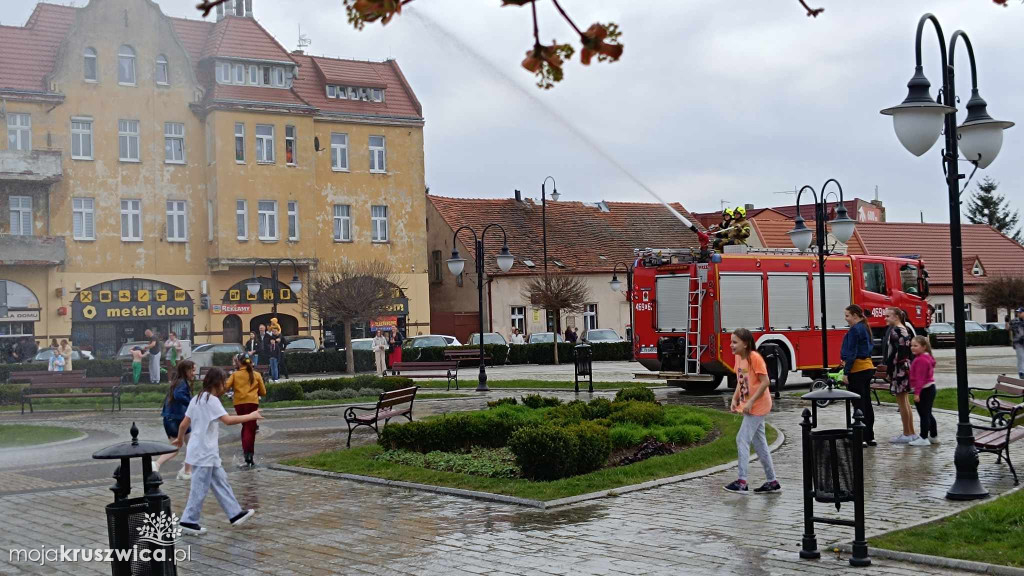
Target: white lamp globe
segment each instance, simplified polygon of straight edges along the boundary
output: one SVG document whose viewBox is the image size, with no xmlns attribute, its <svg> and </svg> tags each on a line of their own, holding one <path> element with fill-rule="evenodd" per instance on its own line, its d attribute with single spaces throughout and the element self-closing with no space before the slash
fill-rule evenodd
<svg viewBox="0 0 1024 576">
<path fill-rule="evenodd" d="M 447 264 L 450 271 L 454 276 L 458 276 L 462 274 L 465 266 L 466 260 L 460 257 L 458 250 L 452 252 L 452 258 L 447 261 Z"/>
<path fill-rule="evenodd" d="M 259 293 L 261 286 L 260 282 L 254 279 L 246 283 L 246 288 L 250 295 L 255 296 Z"/>
<path fill-rule="evenodd" d="M 852 236 L 856 223 L 855 221 L 849 218 L 846 208 L 840 205 L 835 219 L 831 221 L 831 231 L 834 237 L 841 243 L 846 244 Z"/>
<path fill-rule="evenodd" d="M 930 106 L 926 107 L 917 107 L 899 108 L 892 113 L 894 130 L 900 143 L 910 152 L 916 156 L 920 156 L 927 152 L 933 146 L 940 136 L 943 125 L 943 119 L 945 115 L 944 107 Z"/>
<path fill-rule="evenodd" d="M 502 272 L 508 272 L 514 264 L 514 258 L 506 245 L 502 249 L 500 253 L 496 258 L 498 266 Z"/>
<path fill-rule="evenodd" d="M 983 169 L 988 167 L 998 155 L 1003 141 L 1002 131 L 1013 126 L 1014 122 L 994 120 L 987 112 L 987 104 L 975 88 L 972 92 L 972 96 L 967 105 L 967 117 L 962 125 L 958 127 L 958 145 L 960 150 L 969 161 L 977 163 L 978 167 Z"/>
<path fill-rule="evenodd" d="M 293 279 L 289 283 L 289 287 L 294 294 L 298 294 L 301 290 L 303 285 L 299 279 L 297 275 L 293 275 Z"/>
<path fill-rule="evenodd" d="M 810 247 L 812 239 L 812 234 L 811 230 L 807 228 L 802 217 L 797 217 L 794 228 L 787 233 L 790 237 L 791 241 L 796 248 L 801 251 L 805 251 Z"/>
<path fill-rule="evenodd" d="M 622 284 L 620 280 L 613 273 L 613 279 L 609 283 L 610 287 L 613 292 L 618 292 L 622 289 Z"/>
</svg>

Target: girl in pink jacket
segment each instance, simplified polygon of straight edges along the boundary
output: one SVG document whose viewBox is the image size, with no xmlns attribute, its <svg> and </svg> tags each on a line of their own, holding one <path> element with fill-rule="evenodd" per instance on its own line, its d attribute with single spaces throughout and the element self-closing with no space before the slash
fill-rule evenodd
<svg viewBox="0 0 1024 576">
<path fill-rule="evenodd" d="M 920 420 L 920 438 L 909 443 L 912 446 L 927 446 L 940 443 L 937 437 L 937 424 L 932 412 L 932 407 L 937 393 L 934 381 L 934 368 L 936 363 L 931 353 L 931 347 L 928 338 L 924 336 L 915 336 L 911 343 L 911 352 L 914 356 L 910 369 L 909 379 Z"/>
</svg>

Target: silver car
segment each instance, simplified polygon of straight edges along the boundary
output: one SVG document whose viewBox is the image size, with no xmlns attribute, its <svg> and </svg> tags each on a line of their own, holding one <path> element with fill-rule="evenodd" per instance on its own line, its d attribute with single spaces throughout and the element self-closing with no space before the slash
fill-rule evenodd
<svg viewBox="0 0 1024 576">
<path fill-rule="evenodd" d="M 625 340 L 618 335 L 613 329 L 593 329 L 584 333 L 582 338 L 583 342 L 590 343 L 615 343 L 624 342 Z"/>
<path fill-rule="evenodd" d="M 528 344 L 548 343 L 549 344 L 554 341 L 554 336 L 552 332 L 539 332 L 530 334 Z M 560 332 L 557 336 L 557 340 L 560 344 L 565 342 L 564 338 Z"/>
<path fill-rule="evenodd" d="M 203 344 L 198 346 L 192 350 L 191 360 L 194 362 L 197 370 L 204 367 L 214 366 L 213 361 L 214 354 L 221 353 L 227 353 L 236 355 L 244 353 L 244 348 L 241 344 L 233 343 L 219 343 L 215 344 Z"/>
<path fill-rule="evenodd" d="M 484 345 L 498 345 L 507 346 L 507 342 L 503 336 L 499 333 L 490 332 L 488 333 L 484 333 Z M 466 345 L 473 346 L 478 346 L 480 342 L 479 335 L 478 333 L 472 333 L 467 341 Z"/>
</svg>

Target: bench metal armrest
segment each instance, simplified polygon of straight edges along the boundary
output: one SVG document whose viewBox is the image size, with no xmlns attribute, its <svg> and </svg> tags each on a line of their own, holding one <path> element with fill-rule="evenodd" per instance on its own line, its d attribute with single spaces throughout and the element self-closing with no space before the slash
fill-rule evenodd
<svg viewBox="0 0 1024 576">
<path fill-rule="evenodd" d="M 356 410 L 359 410 L 367 412 L 374 412 L 378 410 L 377 406 L 372 407 L 362 406 L 351 406 L 346 409 L 344 413 L 344 417 L 347 421 L 352 420 L 356 417 Z"/>
</svg>

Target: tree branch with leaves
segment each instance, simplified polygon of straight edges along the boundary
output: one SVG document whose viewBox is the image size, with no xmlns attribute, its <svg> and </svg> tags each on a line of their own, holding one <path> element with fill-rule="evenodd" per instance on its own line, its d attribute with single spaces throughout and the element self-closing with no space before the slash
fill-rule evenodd
<svg viewBox="0 0 1024 576">
<path fill-rule="evenodd" d="M 1024 278 L 1016 277 L 998 277 L 990 280 L 983 285 L 978 296 L 979 303 L 986 309 L 997 309 L 1004 308 L 1012 311 L 1016 307 L 1024 305 Z"/>
<path fill-rule="evenodd" d="M 558 336 L 561 331 L 560 318 L 561 312 L 576 313 L 583 312 L 587 303 L 591 301 L 590 291 L 586 282 L 582 277 L 568 273 L 553 273 L 531 279 L 522 290 L 522 296 L 530 301 L 532 305 L 542 308 L 554 314 L 555 320 L 553 343 L 555 364 L 559 364 L 558 351 Z"/>
<path fill-rule="evenodd" d="M 346 351 L 346 371 L 350 374 L 355 372 L 354 356 L 351 344 L 351 326 L 357 323 L 366 322 L 388 315 L 390 305 L 394 302 L 402 288 L 398 274 L 390 263 L 375 260 L 355 263 L 340 261 L 321 265 L 313 275 L 306 293 L 311 306 L 316 312 L 322 323 L 326 320 L 343 323 L 344 327 L 344 347 Z"/>
</svg>

